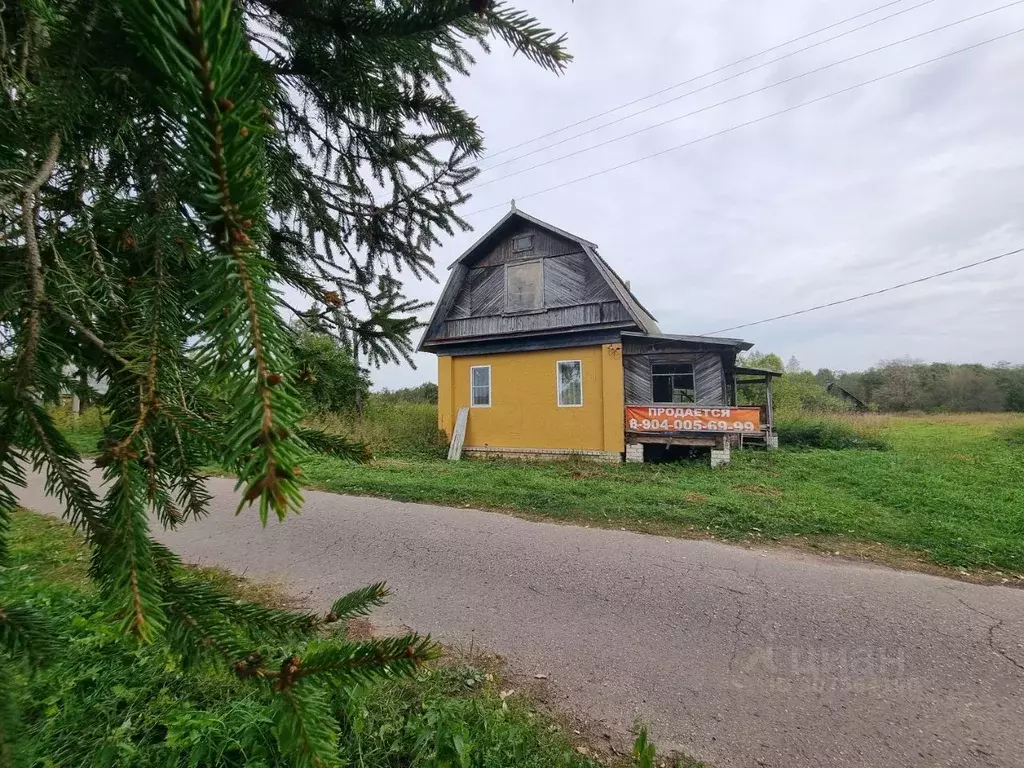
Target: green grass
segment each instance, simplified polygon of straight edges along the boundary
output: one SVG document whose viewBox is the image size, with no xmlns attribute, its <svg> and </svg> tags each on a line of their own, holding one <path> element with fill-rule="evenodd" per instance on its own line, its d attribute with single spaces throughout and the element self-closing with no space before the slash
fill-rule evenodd
<svg viewBox="0 0 1024 768">
<path fill-rule="evenodd" d="M 68 527 L 29 512 L 17 511 L 12 519 L 10 563 L 0 570 L 0 592 L 4 600 L 29 602 L 53 618 L 60 654 L 40 671 L 18 673 L 3 695 L 20 694 L 25 724 L 19 746 L 26 764 L 53 766 L 143 766 L 195 765 L 284 767 L 272 735 L 273 721 L 264 697 L 255 694 L 252 686 L 219 667 L 184 668 L 161 643 L 142 647 L 114 630 L 86 576 L 88 555 L 78 536 Z M 462 664 L 437 664 L 424 669 L 415 678 L 345 689 L 335 695 L 330 706 L 341 725 L 340 764 L 376 768 L 406 766 L 516 766 L 596 768 L 597 764 L 579 753 L 561 727 L 537 712 L 528 699 L 515 695 L 502 699 L 498 694 L 500 682 L 486 670 Z M 230 574 L 199 572 L 201 578 L 210 578 L 246 598 L 279 601 L 263 587 L 253 588 Z"/>
<path fill-rule="evenodd" d="M 304 477 L 315 487 L 342 493 L 506 510 L 531 516 L 674 535 L 792 541 L 794 537 L 831 544 L 834 538 L 859 546 L 853 553 L 899 560 L 866 547 L 878 544 L 907 550 L 906 564 L 918 557 L 939 566 L 1024 573 L 1024 416 L 1009 414 L 817 417 L 779 420 L 784 449 L 774 453 L 734 452 L 731 467 L 712 471 L 701 462 L 654 465 L 601 465 L 578 462 L 545 464 L 495 460 L 452 463 L 443 461 L 444 449 L 436 434 L 433 406 L 398 404 L 397 409 L 373 408 L 360 423 L 347 416 L 321 418 L 315 425 L 368 440 L 379 458 L 361 467 L 325 457 L 313 457 L 304 467 Z M 95 443 L 96 435 L 78 433 L 76 441 Z M 854 449 L 831 450 L 813 446 Z"/>
<path fill-rule="evenodd" d="M 711 471 L 702 461 L 657 465 L 602 465 L 574 462 L 543 464 L 507 461 L 445 461 L 384 458 L 360 467 L 320 456 L 306 463 L 303 475 L 315 486 L 331 491 L 455 505 L 497 508 L 550 519 L 681 535 L 712 535 L 732 539 L 791 539 L 795 537 L 839 537 L 851 542 L 876 543 L 912 550 L 934 564 L 1024 572 L 1024 446 L 1006 436 L 1018 435 L 1024 420 L 1016 416 L 994 416 L 868 417 L 857 420 L 858 431 L 879 434 L 890 450 L 783 450 L 773 453 L 734 451 L 731 467 Z"/>
</svg>

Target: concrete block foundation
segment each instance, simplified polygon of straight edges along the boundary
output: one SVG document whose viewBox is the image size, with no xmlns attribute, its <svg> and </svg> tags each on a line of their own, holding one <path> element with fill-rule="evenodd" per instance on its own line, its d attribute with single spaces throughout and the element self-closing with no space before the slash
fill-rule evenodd
<svg viewBox="0 0 1024 768">
<path fill-rule="evenodd" d="M 710 463 L 712 468 L 729 465 L 731 457 L 731 448 L 729 439 L 725 437 L 718 442 L 718 443 L 711 451 Z"/>
</svg>

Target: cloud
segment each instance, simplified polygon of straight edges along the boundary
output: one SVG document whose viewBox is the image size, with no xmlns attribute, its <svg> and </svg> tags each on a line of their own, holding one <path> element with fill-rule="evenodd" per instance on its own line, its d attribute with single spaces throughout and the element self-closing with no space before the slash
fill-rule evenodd
<svg viewBox="0 0 1024 768">
<path fill-rule="evenodd" d="M 1024 26 L 1024 5 L 1002 11 L 542 168 L 482 187 L 465 210 L 501 204 L 502 208 L 470 218 L 478 232 L 457 236 L 436 253 L 440 272 L 501 215 L 511 197 L 529 213 L 593 240 L 669 332 L 704 332 L 869 291 L 1024 245 L 1024 144 L 1019 137 L 1024 118 L 1024 35 L 1013 37 L 558 191 L 523 199 L 529 193 L 755 118 Z M 687 3 L 659 0 L 625 6 L 611 0 L 545 3 L 534 0 L 523 4 L 550 26 L 567 32 L 576 59 L 565 76 L 556 78 L 496 47 L 454 91 L 462 104 L 482 122 L 489 148 L 502 149 L 880 4 L 877 0 L 842 3 L 800 0 Z M 1024 358 L 1024 301 L 1024 257 L 1018 256 L 887 295 L 744 330 L 759 347 L 798 357 L 806 368 L 856 369 L 893 357 L 991 363 Z M 499 169 L 503 174 L 1006 3 L 936 0 L 926 6 L 636 118 Z M 404 386 L 436 377 L 433 356 L 419 355 L 420 371 L 391 367 L 374 376 L 377 386 Z M 435 301 L 441 286 L 426 282 L 409 288 L 415 296 Z M 852 25 L 916 4 L 910 0 Z"/>
</svg>

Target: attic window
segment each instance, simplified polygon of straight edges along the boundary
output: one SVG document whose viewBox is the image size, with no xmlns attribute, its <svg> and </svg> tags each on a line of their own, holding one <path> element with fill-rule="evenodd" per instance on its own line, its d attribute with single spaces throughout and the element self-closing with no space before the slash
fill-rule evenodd
<svg viewBox="0 0 1024 768">
<path fill-rule="evenodd" d="M 511 313 L 535 311 L 543 309 L 544 298 L 542 261 L 538 260 L 517 264 L 506 264 L 506 311 Z"/>
<path fill-rule="evenodd" d="M 533 235 L 530 234 L 518 236 L 513 238 L 512 245 L 512 251 L 515 253 L 533 250 Z"/>
</svg>

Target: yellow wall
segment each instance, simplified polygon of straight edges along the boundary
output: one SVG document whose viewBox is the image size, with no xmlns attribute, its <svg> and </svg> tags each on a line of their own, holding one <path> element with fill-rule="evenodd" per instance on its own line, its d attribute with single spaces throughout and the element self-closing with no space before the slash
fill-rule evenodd
<svg viewBox="0 0 1024 768">
<path fill-rule="evenodd" d="M 465 446 L 476 447 L 589 450 L 620 452 L 624 450 L 623 407 L 623 369 L 620 343 L 607 345 L 471 356 L 440 356 L 438 362 L 439 426 L 450 438 L 458 408 L 470 405 L 470 368 L 479 365 L 491 365 L 491 407 L 471 407 Z M 583 405 L 579 407 L 558 407 L 556 389 L 556 362 L 562 360 L 582 360 Z"/>
</svg>

